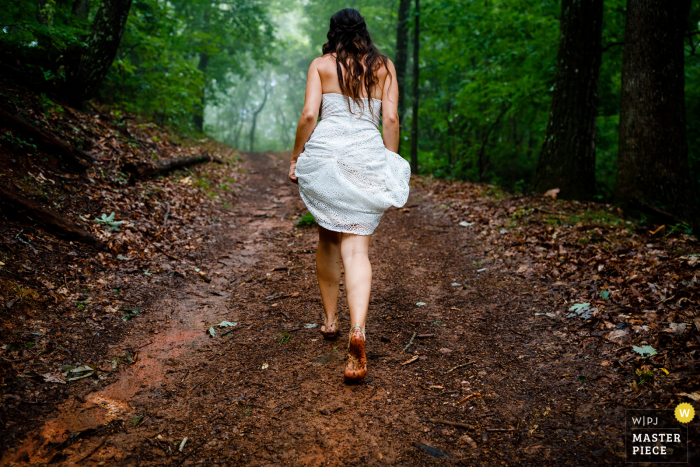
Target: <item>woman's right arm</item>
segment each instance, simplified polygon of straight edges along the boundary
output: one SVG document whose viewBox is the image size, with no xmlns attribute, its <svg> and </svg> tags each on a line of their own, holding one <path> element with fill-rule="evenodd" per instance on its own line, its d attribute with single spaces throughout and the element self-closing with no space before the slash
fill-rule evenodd
<svg viewBox="0 0 700 467">
<path fill-rule="evenodd" d="M 391 60 L 388 60 L 387 67 L 389 73 L 385 80 L 382 98 L 382 113 L 383 139 L 386 148 L 393 152 L 398 152 L 399 146 L 399 128 L 398 105 L 399 93 L 395 67 Z"/>
<path fill-rule="evenodd" d="M 322 99 L 322 88 L 320 75 L 318 69 L 317 59 L 312 62 L 308 72 L 304 106 L 298 123 L 293 153 L 290 162 L 290 168 L 289 177 L 292 182 L 299 183 L 295 174 L 294 174 L 298 157 L 303 152 L 304 148 L 315 128 Z"/>
</svg>

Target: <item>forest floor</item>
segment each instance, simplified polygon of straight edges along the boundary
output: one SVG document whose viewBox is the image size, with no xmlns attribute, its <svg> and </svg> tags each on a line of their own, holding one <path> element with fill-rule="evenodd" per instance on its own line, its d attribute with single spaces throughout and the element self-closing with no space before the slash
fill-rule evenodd
<svg viewBox="0 0 700 467">
<path fill-rule="evenodd" d="M 154 235 L 165 214 L 152 215 L 129 188 L 115 188 L 112 203 L 122 218 L 135 215 L 146 228 L 138 241 L 122 230 L 121 253 L 91 253 L 89 247 L 54 239 L 40 232 L 23 238 L 19 222 L 4 226 L 2 336 L 2 465 L 46 464 L 79 465 L 365 465 L 369 464 L 548 465 L 622 465 L 625 461 L 625 409 L 669 408 L 686 401 L 700 409 L 698 282 L 698 244 L 695 237 L 667 228 L 652 232 L 626 221 L 610 206 L 564 202 L 540 196 L 510 196 L 490 186 L 414 178 L 407 206 L 387 211 L 370 244 L 374 276 L 367 328 L 368 379 L 361 385 L 345 385 L 342 380 L 347 336 L 331 342 L 321 339 L 322 307 L 315 276 L 316 227 L 295 225 L 306 209 L 287 177 L 287 153 L 253 153 L 219 170 L 206 165 L 140 186 L 193 190 L 189 202 L 197 217 L 187 218 L 187 205 L 173 210 L 174 232 Z M 217 179 L 237 176 L 230 206 L 193 195 L 209 185 L 191 186 L 187 180 L 215 170 Z M 698 455 L 698 423 L 690 423 L 690 465 Z M 138 260 L 127 242 L 146 242 L 153 237 Z M 347 308 L 341 297 L 341 332 L 349 331 Z M 654 346 L 655 356 L 642 356 L 631 346 Z M 48 265 L 63 275 L 63 284 L 40 278 L 53 275 Z M 83 261 L 74 275 L 60 264 Z M 176 235 L 189 242 L 176 247 Z"/>
</svg>

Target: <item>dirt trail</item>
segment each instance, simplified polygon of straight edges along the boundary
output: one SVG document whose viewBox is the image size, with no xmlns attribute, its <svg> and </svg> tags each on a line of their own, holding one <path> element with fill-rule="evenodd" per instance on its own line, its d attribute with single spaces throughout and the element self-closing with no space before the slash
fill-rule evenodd
<svg viewBox="0 0 700 467">
<path fill-rule="evenodd" d="M 565 343 L 566 324 L 546 318 L 559 296 L 547 283 L 499 271 L 495 264 L 479 263 L 485 254 L 473 230 L 460 227 L 437 210 L 429 192 L 416 185 L 404 210 L 388 210 L 372 240 L 371 255 L 374 278 L 368 325 L 369 379 L 360 386 L 342 384 L 346 337 L 327 343 L 318 334 L 322 310 L 314 274 L 316 231 L 314 227 L 295 227 L 291 217 L 305 211 L 296 188 L 287 181 L 285 154 L 250 154 L 251 175 L 235 209 L 224 223 L 230 227 L 218 241 L 208 271 L 212 280 L 167 292 L 123 345 L 114 348 L 140 348 L 136 363 L 121 371 L 116 382 L 97 390 L 84 380 L 85 398 L 65 403 L 33 438 L 5 456 L 3 464 L 42 463 L 52 459 L 57 465 L 176 465 L 182 463 L 269 465 L 463 464 L 468 465 L 617 465 L 623 463 L 623 409 L 612 396 L 602 396 L 614 375 L 605 365 L 602 351 L 613 347 L 594 339 L 579 339 L 574 346 Z M 214 338 L 205 333 L 209 325 L 226 320 L 238 325 L 217 330 Z M 341 331 L 349 331 L 347 307 L 341 294 Z M 435 419 L 462 423 L 467 428 L 435 423 Z"/>
</svg>

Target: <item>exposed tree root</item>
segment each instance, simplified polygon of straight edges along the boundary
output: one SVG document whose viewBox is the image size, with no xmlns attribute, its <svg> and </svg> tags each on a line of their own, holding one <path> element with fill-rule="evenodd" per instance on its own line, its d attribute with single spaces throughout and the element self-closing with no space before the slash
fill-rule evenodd
<svg viewBox="0 0 700 467">
<path fill-rule="evenodd" d="M 106 249 L 105 244 L 67 218 L 63 217 L 51 210 L 44 207 L 33 201 L 18 194 L 14 191 L 0 185 L 0 209 L 7 209 L 6 214 L 29 219 L 37 223 L 48 232 L 62 236 L 73 241 L 78 241 L 92 245 L 100 249 Z"/>
<path fill-rule="evenodd" d="M 196 155 L 174 158 L 152 163 L 127 163 L 122 168 L 123 172 L 129 174 L 136 179 L 145 179 L 164 174 L 177 169 L 205 162 L 215 162 L 220 164 L 224 164 L 224 161 L 209 154 L 209 152 L 205 152 Z"/>
</svg>

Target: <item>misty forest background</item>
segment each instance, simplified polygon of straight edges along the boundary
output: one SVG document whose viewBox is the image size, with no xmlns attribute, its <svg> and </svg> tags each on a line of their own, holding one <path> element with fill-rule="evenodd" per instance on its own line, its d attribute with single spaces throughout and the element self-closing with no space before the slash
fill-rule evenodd
<svg viewBox="0 0 700 467">
<path fill-rule="evenodd" d="M 203 134 L 244 151 L 283 151 L 292 149 L 309 63 L 321 53 L 331 14 L 344 7 L 355 7 L 363 14 L 376 46 L 396 63 L 402 92 L 400 153 L 423 175 L 495 184 L 517 193 L 559 188 L 561 198 L 627 202 L 634 199 L 639 206 L 694 224 L 697 220 L 697 189 L 700 171 L 700 4 L 684 0 L 671 7 L 666 2 L 614 0 L 355 0 L 340 2 L 333 0 L 223 1 L 201 0 L 64 0 L 4 1 L 0 17 L 3 72 L 31 71 L 45 89 L 46 98 L 96 99 L 126 114 L 138 114 L 191 135 Z M 121 39 L 105 77 L 78 90 L 72 83 L 80 73 L 69 57 L 95 43 L 97 22 L 110 23 L 99 14 L 111 9 L 128 9 Z M 643 66 L 653 66 L 657 72 L 645 85 L 622 93 L 624 77 L 649 76 Z"/>
</svg>

